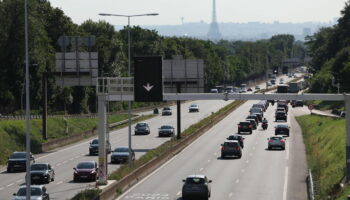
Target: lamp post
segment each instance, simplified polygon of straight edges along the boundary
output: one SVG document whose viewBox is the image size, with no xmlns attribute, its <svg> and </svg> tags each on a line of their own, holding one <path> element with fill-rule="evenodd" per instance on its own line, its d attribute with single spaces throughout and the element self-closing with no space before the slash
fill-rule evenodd
<svg viewBox="0 0 350 200">
<path fill-rule="evenodd" d="M 129 78 L 131 75 L 131 47 L 130 42 L 131 44 L 130 37 L 130 18 L 134 17 L 151 16 L 156 16 L 160 14 L 156 13 L 150 13 L 144 14 L 128 15 L 114 14 L 106 13 L 99 13 L 100 16 L 109 16 L 124 17 L 128 18 L 128 72 Z M 128 161 L 130 167 L 131 165 L 131 142 L 131 101 L 128 101 L 128 138 L 129 157 Z"/>
</svg>

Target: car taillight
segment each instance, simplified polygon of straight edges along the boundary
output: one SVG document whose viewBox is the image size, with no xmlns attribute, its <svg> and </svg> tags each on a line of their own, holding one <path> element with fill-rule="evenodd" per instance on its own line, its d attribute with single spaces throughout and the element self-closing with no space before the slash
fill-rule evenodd
<svg viewBox="0 0 350 200">
<path fill-rule="evenodd" d="M 285 141 L 286 140 L 281 140 L 279 141 L 284 143 Z"/>
<path fill-rule="evenodd" d="M 238 146 L 237 145 L 236 150 L 240 150 L 240 147 Z"/>
<path fill-rule="evenodd" d="M 273 140 L 269 140 L 269 142 L 273 142 Z"/>
<path fill-rule="evenodd" d="M 252 125 L 249 125 L 249 128 L 252 128 Z"/>
<path fill-rule="evenodd" d="M 224 147 L 222 145 L 221 150 L 224 150 Z"/>
<path fill-rule="evenodd" d="M 238 128 L 241 128 L 241 125 L 238 125 Z"/>
</svg>

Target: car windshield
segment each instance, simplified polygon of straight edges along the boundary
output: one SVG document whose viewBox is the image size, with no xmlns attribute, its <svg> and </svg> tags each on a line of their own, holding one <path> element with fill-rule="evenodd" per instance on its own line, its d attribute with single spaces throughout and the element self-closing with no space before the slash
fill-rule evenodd
<svg viewBox="0 0 350 200">
<path fill-rule="evenodd" d="M 161 129 L 172 129 L 172 127 L 167 125 L 163 125 L 165 126 L 161 126 Z"/>
<path fill-rule="evenodd" d="M 14 159 L 25 158 L 26 158 L 26 153 L 24 152 L 20 152 L 16 153 L 13 153 L 10 158 Z"/>
<path fill-rule="evenodd" d="M 190 177 L 192 178 L 187 178 L 186 181 L 186 183 L 191 184 L 204 184 L 205 182 L 203 178 Z"/>
<path fill-rule="evenodd" d="M 240 122 L 240 125 L 250 125 L 250 122 Z"/>
<path fill-rule="evenodd" d="M 170 108 L 163 108 L 163 110 L 170 110 Z"/>
<path fill-rule="evenodd" d="M 228 140 L 239 140 L 239 136 L 233 135 L 232 135 L 228 137 Z"/>
<path fill-rule="evenodd" d="M 77 165 L 77 169 L 90 169 L 94 168 L 94 163 L 92 162 L 83 162 L 81 163 L 80 163 Z"/>
<path fill-rule="evenodd" d="M 40 188 L 31 188 L 31 196 L 41 196 L 42 193 Z M 26 196 L 26 188 L 20 188 L 18 192 L 17 191 L 17 196 Z"/>
<path fill-rule="evenodd" d="M 37 170 L 47 170 L 47 165 L 45 164 L 34 164 L 32 165 L 31 166 L 31 170 L 34 170 L 32 171 Z"/>
<path fill-rule="evenodd" d="M 116 152 L 129 152 L 129 149 L 125 147 L 121 147 L 123 148 L 117 148 L 113 151 Z"/>
<path fill-rule="evenodd" d="M 277 128 L 288 128 L 288 126 L 283 124 L 279 124 L 278 126 L 277 124 Z"/>
<path fill-rule="evenodd" d="M 139 123 L 135 126 L 138 127 L 145 127 L 146 125 L 146 123 Z"/>
<path fill-rule="evenodd" d="M 197 105 L 193 104 L 189 107 L 197 107 Z"/>
<path fill-rule="evenodd" d="M 93 139 L 92 144 L 98 144 L 98 140 L 94 140 Z"/>
</svg>

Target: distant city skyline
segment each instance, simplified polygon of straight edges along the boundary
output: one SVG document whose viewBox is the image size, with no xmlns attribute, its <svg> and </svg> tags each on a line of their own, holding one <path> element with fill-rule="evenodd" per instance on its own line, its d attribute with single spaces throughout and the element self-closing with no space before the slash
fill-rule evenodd
<svg viewBox="0 0 350 200">
<path fill-rule="evenodd" d="M 95 21 L 104 20 L 114 25 L 123 25 L 127 23 L 125 18 L 98 16 L 98 13 L 133 14 L 151 13 L 156 12 L 161 15 L 154 17 L 146 17 L 134 18 L 130 24 L 134 25 L 178 25 L 184 23 L 202 22 L 207 23 L 211 23 L 212 4 L 212 0 L 195 0 L 122 0 L 49 0 L 53 7 L 58 7 L 62 9 L 66 15 L 70 17 L 74 23 L 80 24 L 86 20 L 91 19 Z M 266 23 L 274 23 L 275 21 L 296 23 L 307 22 L 333 22 L 334 18 L 341 17 L 340 13 L 348 0 L 247 0 L 217 0 L 217 19 L 218 23 L 227 23 L 231 22 L 236 23 L 259 22 Z"/>
</svg>

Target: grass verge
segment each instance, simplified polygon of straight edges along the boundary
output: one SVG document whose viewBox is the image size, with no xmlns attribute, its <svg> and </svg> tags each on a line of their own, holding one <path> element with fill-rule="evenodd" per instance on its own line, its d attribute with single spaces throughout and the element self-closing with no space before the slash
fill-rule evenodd
<svg viewBox="0 0 350 200">
<path fill-rule="evenodd" d="M 345 120 L 343 119 L 334 118 L 312 115 L 304 115 L 296 118 L 302 129 L 304 141 L 306 149 L 308 166 L 311 168 L 315 181 L 316 199 L 328 199 L 328 196 L 331 196 L 331 199 L 346 199 L 346 195 L 350 193 L 350 187 L 347 186 L 340 191 L 339 185 L 345 175 Z"/>
<path fill-rule="evenodd" d="M 4 120 L 0 122 L 0 152 L 2 152 L 0 155 L 0 165 L 5 164 L 9 155 L 15 151 L 22 151 L 25 149 L 26 121 L 24 120 Z M 98 118 L 66 118 L 68 119 L 60 118 L 48 118 L 48 137 L 51 139 L 59 138 L 80 133 L 89 130 L 96 129 L 98 122 Z M 42 119 L 35 119 L 30 121 L 31 131 L 31 149 L 33 153 L 38 153 L 41 143 L 45 142 L 42 138 Z M 108 121 L 112 123 L 120 121 L 127 119 L 127 114 L 118 115 L 112 115 L 108 117 Z M 68 128 L 68 133 L 66 133 L 66 125 Z M 138 120 L 142 120 L 145 118 L 141 118 Z"/>
</svg>

